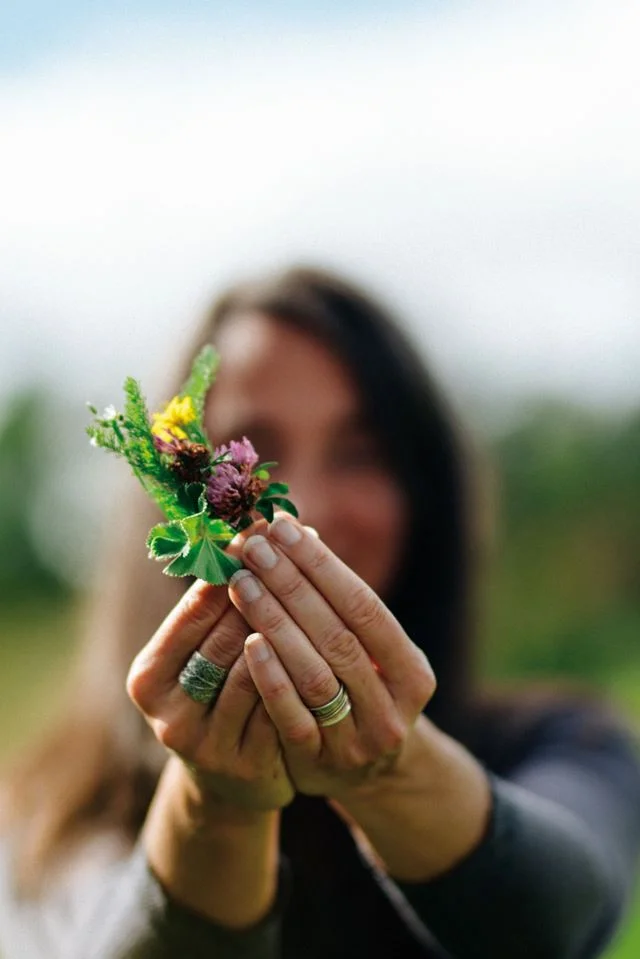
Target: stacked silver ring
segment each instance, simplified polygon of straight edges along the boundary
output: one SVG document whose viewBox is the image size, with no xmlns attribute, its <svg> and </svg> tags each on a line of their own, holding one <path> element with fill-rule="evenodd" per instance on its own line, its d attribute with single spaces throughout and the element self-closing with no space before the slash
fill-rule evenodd
<svg viewBox="0 0 640 959">
<path fill-rule="evenodd" d="M 340 683 L 339 691 L 330 701 L 323 705 L 318 707 L 310 707 L 310 711 L 316 720 L 319 726 L 326 727 L 336 724 L 345 718 L 351 711 L 352 705 L 344 684 Z"/>
<path fill-rule="evenodd" d="M 179 676 L 179 683 L 186 694 L 197 703 L 210 704 L 215 701 L 226 680 L 229 670 L 216 665 L 205 658 L 197 649 L 192 655 Z"/>
</svg>

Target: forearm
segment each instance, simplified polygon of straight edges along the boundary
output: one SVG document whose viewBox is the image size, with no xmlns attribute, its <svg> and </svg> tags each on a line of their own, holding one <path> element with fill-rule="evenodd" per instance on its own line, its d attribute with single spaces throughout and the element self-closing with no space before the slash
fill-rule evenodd
<svg viewBox="0 0 640 959">
<path fill-rule="evenodd" d="M 269 911 L 276 897 L 278 877 L 278 855 L 279 813 L 246 811 L 203 801 L 194 783 L 180 761 L 172 758 L 166 767 L 144 829 L 143 842 L 151 868 L 169 896 L 179 903 L 220 925 L 233 929 L 241 929 L 259 922 Z"/>
<path fill-rule="evenodd" d="M 617 850 L 610 851 L 572 810 L 495 776 L 488 776 L 463 749 L 446 737 L 432 740 L 427 736 L 412 757 L 422 769 L 411 774 L 400 766 L 401 775 L 393 774 L 384 788 L 346 803 L 349 812 L 366 834 L 418 917 L 449 953 L 463 959 L 512 959 L 516 954 L 524 959 L 584 959 L 597 955 L 616 924 L 624 896 L 624 874 L 619 868 Z M 475 764 L 486 785 L 476 790 L 471 772 Z M 574 777 L 574 794 L 585 786 Z M 489 790 L 489 800 L 481 799 L 485 788 Z"/>
<path fill-rule="evenodd" d="M 487 837 L 469 856 L 450 871 L 427 883 L 400 882 L 400 889 L 422 921 L 450 953 L 461 959 L 513 959 L 591 959 L 600 954 L 619 917 L 623 894 L 614 863 L 608 862 L 587 827 L 571 811 L 496 777 L 493 781 L 494 798 L 492 819 Z"/>
<path fill-rule="evenodd" d="M 448 870 L 479 844 L 487 828 L 491 804 L 489 782 L 480 764 L 461 746 L 436 728 L 425 717 L 421 716 L 393 771 L 370 786 L 355 791 L 335 806 L 361 828 L 390 875 L 398 879 L 414 881 L 428 880 Z"/>
</svg>

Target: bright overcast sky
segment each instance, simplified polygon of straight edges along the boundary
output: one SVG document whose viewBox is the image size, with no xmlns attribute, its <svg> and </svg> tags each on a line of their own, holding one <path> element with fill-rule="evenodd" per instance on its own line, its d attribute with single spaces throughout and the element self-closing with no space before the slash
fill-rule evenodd
<svg viewBox="0 0 640 959">
<path fill-rule="evenodd" d="M 155 377 L 175 340 L 226 280 L 292 259 L 339 267 L 399 305 L 444 377 L 463 390 L 525 394 L 544 390 L 611 405 L 640 402 L 640 8 L 635 0 L 532 0 L 520 4 L 450 0 L 446 3 L 328 3 L 302 14 L 295 3 L 236 7 L 232 16 L 208 5 L 129 3 L 127 14 L 94 15 L 80 4 L 14 4 L 25 12 L 0 17 L 0 222 L 0 390 L 43 371 L 72 396 L 116 401 L 125 374 Z"/>
</svg>

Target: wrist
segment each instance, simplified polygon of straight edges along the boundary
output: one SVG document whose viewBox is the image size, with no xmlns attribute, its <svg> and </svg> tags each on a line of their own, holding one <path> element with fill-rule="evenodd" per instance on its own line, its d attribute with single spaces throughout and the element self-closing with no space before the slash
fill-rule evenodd
<svg viewBox="0 0 640 959">
<path fill-rule="evenodd" d="M 344 818 L 357 824 L 382 859 L 388 871 L 396 878 L 411 881 L 426 881 L 453 867 L 477 846 L 485 834 L 491 811 L 491 792 L 488 778 L 483 768 L 465 748 L 421 716 L 415 726 L 393 768 L 373 782 L 350 792 L 332 804 Z"/>
<path fill-rule="evenodd" d="M 439 739 L 445 735 L 424 716 L 420 715 L 410 731 L 401 749 L 391 764 L 366 781 L 348 789 L 336 798 L 337 804 L 353 813 L 359 808 L 365 809 L 394 802 L 400 795 L 409 793 L 418 788 L 423 794 L 425 787 L 425 772 L 431 769 L 435 778 L 441 757 L 442 746 Z"/>
<path fill-rule="evenodd" d="M 171 808 L 173 819 L 181 823 L 183 830 L 196 834 L 201 840 L 207 837 L 216 838 L 222 833 L 237 833 L 254 832 L 258 834 L 279 821 L 279 811 L 253 809 L 235 804 L 215 794 L 198 775 L 188 767 L 178 757 L 174 756 L 169 759 L 162 775 L 155 801 Z"/>
<path fill-rule="evenodd" d="M 278 811 L 254 812 L 222 803 L 201 792 L 179 760 L 171 758 L 163 773 L 143 830 L 143 842 L 150 867 L 168 895 L 176 901 L 224 926 L 239 929 L 253 925 L 268 913 L 276 897 L 278 876 L 280 815 Z"/>
</svg>

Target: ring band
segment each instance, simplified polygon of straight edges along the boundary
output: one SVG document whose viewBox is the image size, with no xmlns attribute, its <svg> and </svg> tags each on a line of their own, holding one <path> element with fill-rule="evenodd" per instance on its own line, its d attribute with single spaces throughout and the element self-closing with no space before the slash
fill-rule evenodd
<svg viewBox="0 0 640 959">
<path fill-rule="evenodd" d="M 216 699 L 226 680 L 229 670 L 221 667 L 207 660 L 197 649 L 192 655 L 179 676 L 179 684 L 187 695 L 197 703 L 210 704 Z"/>
<path fill-rule="evenodd" d="M 340 683 L 339 689 L 336 695 L 324 705 L 317 707 L 309 707 L 310 711 L 316 720 L 319 726 L 324 727 L 335 725 L 345 718 L 352 711 L 352 705 L 344 684 Z"/>
</svg>

